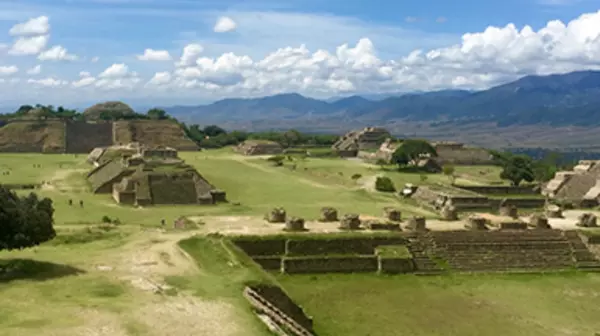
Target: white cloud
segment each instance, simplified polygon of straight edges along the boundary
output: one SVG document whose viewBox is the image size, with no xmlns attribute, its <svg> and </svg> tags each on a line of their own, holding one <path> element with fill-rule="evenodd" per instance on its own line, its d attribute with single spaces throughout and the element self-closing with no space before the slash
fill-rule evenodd
<svg viewBox="0 0 600 336">
<path fill-rule="evenodd" d="M 9 31 L 10 36 L 32 36 L 49 35 L 50 29 L 49 20 L 47 16 L 42 16 L 33 18 L 23 23 L 15 24 Z"/>
<path fill-rule="evenodd" d="M 199 44 L 194 43 L 186 45 L 183 49 L 182 56 L 181 55 L 180 60 L 177 65 L 180 66 L 190 66 L 194 65 L 196 61 L 200 56 L 204 50 L 203 46 Z"/>
<path fill-rule="evenodd" d="M 81 75 L 80 73 L 81 79 L 72 82 L 71 85 L 76 88 L 79 88 L 89 86 L 96 82 L 96 78 L 91 76 L 88 72 L 86 75 Z"/>
<path fill-rule="evenodd" d="M 19 70 L 17 66 L 12 65 L 10 66 L 0 66 L 0 76 L 5 75 L 11 75 L 17 73 Z"/>
<path fill-rule="evenodd" d="M 27 37 L 19 37 L 14 43 L 9 51 L 10 54 L 17 55 L 36 55 L 40 53 L 46 46 L 49 39 L 49 35 L 39 35 L 41 36 Z"/>
<path fill-rule="evenodd" d="M 172 77 L 170 73 L 168 72 L 157 72 L 151 79 L 148 83 L 148 84 L 153 85 L 162 85 L 167 84 L 171 81 Z"/>
<path fill-rule="evenodd" d="M 75 54 L 69 54 L 67 49 L 59 45 L 52 47 L 49 49 L 40 53 L 37 58 L 43 61 L 73 61 L 79 59 Z"/>
<path fill-rule="evenodd" d="M 219 17 L 213 29 L 215 31 L 213 32 L 221 33 L 233 31 L 237 28 L 237 25 L 235 21 L 229 17 L 223 16 L 224 17 Z"/>
<path fill-rule="evenodd" d="M 145 49 L 144 53 L 141 55 L 136 56 L 139 60 L 146 61 L 168 61 L 172 59 L 168 51 L 166 50 L 161 50 Z"/>
<path fill-rule="evenodd" d="M 115 64 L 113 64 L 107 68 L 101 73 L 100 72 L 99 78 L 107 78 L 112 79 L 125 77 L 129 74 L 129 70 L 128 66 L 122 63 L 117 64 L 116 62 Z"/>
<path fill-rule="evenodd" d="M 50 77 L 47 78 L 41 79 L 29 79 L 28 78 L 27 83 L 32 84 L 37 86 L 48 87 L 61 87 L 66 85 L 70 82 L 63 80 L 57 79 Z"/>
<path fill-rule="evenodd" d="M 98 62 L 99 61 L 99 57 L 95 56 L 97 57 L 92 57 L 91 62 L 94 63 Z"/>
<path fill-rule="evenodd" d="M 27 74 L 32 75 L 36 75 L 41 73 L 41 65 L 37 65 L 27 70 Z"/>
<path fill-rule="evenodd" d="M 298 43 L 291 46 L 283 45 L 259 56 L 243 51 L 213 53 L 215 46 L 211 44 L 205 55 L 202 43 L 186 44 L 173 72 L 144 66 L 147 76 L 139 76 L 123 63 L 114 63 L 99 74 L 82 71 L 80 77 L 70 83 L 73 88 L 94 87 L 88 94 L 95 96 L 96 88 L 106 90 L 130 90 L 131 95 L 145 95 L 168 88 L 171 96 L 216 99 L 226 96 L 258 96 L 286 92 L 296 92 L 317 97 L 326 97 L 348 92 L 364 93 L 391 92 L 453 88 L 481 89 L 529 74 L 546 74 L 588 69 L 600 69 L 600 11 L 580 16 L 567 24 L 557 21 L 551 21 L 537 31 L 528 26 L 520 27 L 510 24 L 500 27 L 489 27 L 483 31 L 464 34 L 461 39 L 440 48 L 424 48 L 410 51 L 391 57 L 381 50 L 380 44 L 385 45 L 397 40 L 381 40 L 383 28 L 372 34 L 363 31 L 362 38 L 353 38 L 360 30 L 341 29 L 340 18 L 334 18 L 328 24 L 318 21 L 315 25 L 329 36 L 339 36 L 349 32 L 347 40 L 353 43 L 331 43 L 324 47 Z M 278 16 L 269 13 L 264 19 L 266 23 L 281 22 L 287 29 L 304 26 L 304 17 L 295 22 L 285 22 L 282 18 L 293 20 L 293 16 Z M 240 25 L 245 28 L 237 34 L 259 31 L 240 16 Z M 262 30 L 254 38 L 261 42 L 265 36 L 276 36 Z M 155 54 L 161 50 L 147 49 L 141 56 Z M 297 40 L 306 39 L 301 30 Z M 68 92 L 79 92 L 73 89 Z M 390 33 L 398 31 L 390 29 Z"/>
</svg>

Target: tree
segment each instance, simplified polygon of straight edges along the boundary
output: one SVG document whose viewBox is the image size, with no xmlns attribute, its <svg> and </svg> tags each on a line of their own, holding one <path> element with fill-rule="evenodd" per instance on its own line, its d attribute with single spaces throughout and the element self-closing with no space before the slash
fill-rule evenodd
<svg viewBox="0 0 600 336">
<path fill-rule="evenodd" d="M 203 132 L 206 136 L 213 137 L 222 134 L 226 134 L 226 131 L 222 128 L 216 125 L 211 125 L 204 127 Z"/>
<path fill-rule="evenodd" d="M 32 193 L 25 197 L 19 197 L 15 193 L 4 187 L 0 187 L 0 250 L 6 250 L 21 249 L 38 245 L 49 240 L 53 239 L 56 235 L 53 225 L 53 217 L 54 211 L 51 200 L 47 198 L 39 199 L 37 195 Z"/>
<path fill-rule="evenodd" d="M 393 182 L 389 177 L 385 176 L 380 176 L 376 177 L 375 185 L 375 189 L 378 191 L 383 192 L 392 192 L 396 191 L 396 189 Z"/>
<path fill-rule="evenodd" d="M 533 162 L 531 158 L 525 155 L 512 155 L 507 158 L 503 165 L 503 170 L 500 175 L 501 178 L 511 181 L 513 186 L 517 186 L 523 181 L 531 182 L 534 181 L 535 177 L 533 169 Z"/>
<path fill-rule="evenodd" d="M 149 110 L 146 113 L 149 118 L 155 120 L 161 120 L 168 119 L 168 115 L 167 114 L 164 110 L 156 108 L 153 108 Z"/>
<path fill-rule="evenodd" d="M 437 157 L 437 153 L 434 147 L 428 142 L 424 140 L 414 139 L 410 139 L 403 141 L 401 145 L 395 150 L 392 156 L 392 163 L 400 165 L 405 165 L 415 161 L 422 155 L 428 155 L 433 157 Z"/>
<path fill-rule="evenodd" d="M 455 171 L 455 167 L 454 166 L 450 164 L 447 164 L 442 167 L 442 171 L 444 175 L 448 176 L 449 180 L 450 178 L 451 183 L 454 183 L 455 176 L 454 175 Z"/>
</svg>

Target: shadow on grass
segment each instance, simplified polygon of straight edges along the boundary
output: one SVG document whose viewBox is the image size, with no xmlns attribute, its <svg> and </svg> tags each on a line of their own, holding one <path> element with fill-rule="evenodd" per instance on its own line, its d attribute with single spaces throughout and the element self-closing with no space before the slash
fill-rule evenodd
<svg viewBox="0 0 600 336">
<path fill-rule="evenodd" d="M 83 270 L 67 265 L 29 259 L 5 259 L 0 261 L 0 284 L 18 280 L 25 280 L 42 281 L 85 273 Z"/>
</svg>

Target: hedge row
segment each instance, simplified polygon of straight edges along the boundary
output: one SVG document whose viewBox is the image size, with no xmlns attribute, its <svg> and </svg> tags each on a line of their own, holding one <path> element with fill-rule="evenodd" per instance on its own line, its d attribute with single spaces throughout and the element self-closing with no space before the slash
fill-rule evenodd
<svg viewBox="0 0 600 336">
<path fill-rule="evenodd" d="M 371 272 L 376 272 L 378 269 L 378 258 L 375 256 L 354 256 L 350 257 L 346 256 L 338 256 L 334 257 L 284 257 L 282 261 L 282 270 L 286 273 L 290 274 L 303 273 L 348 273 Z"/>
</svg>

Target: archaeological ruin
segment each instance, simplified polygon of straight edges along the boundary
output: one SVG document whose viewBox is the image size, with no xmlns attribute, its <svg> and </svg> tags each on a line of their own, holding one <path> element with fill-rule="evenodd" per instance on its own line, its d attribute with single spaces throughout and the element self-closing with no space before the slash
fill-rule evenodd
<svg viewBox="0 0 600 336">
<path fill-rule="evenodd" d="M 578 206 L 585 207 L 594 207 L 600 204 L 600 161 L 586 160 L 580 160 L 572 171 L 562 171 L 555 174 L 554 178 L 545 185 L 542 191 L 543 194 L 551 199 L 569 202 Z"/>
<path fill-rule="evenodd" d="M 378 148 L 385 139 L 391 136 L 389 132 L 385 129 L 380 127 L 367 127 L 363 129 L 351 131 L 342 136 L 337 142 L 332 145 L 332 149 L 341 156 L 346 157 L 352 157 L 357 155 L 360 150 L 373 150 Z"/>
<path fill-rule="evenodd" d="M 0 126 L 0 152 L 13 152 L 26 153 L 30 152 L 53 153 L 88 153 L 95 148 L 138 142 L 146 146 L 153 147 L 161 145 L 168 146 L 181 151 L 197 151 L 199 146 L 187 137 L 182 127 L 175 120 L 141 120 L 133 119 L 113 121 L 100 120 L 100 116 L 108 111 L 121 111 L 125 115 L 134 113 L 132 109 L 125 104 L 118 102 L 107 102 L 94 105 L 83 112 L 86 120 L 34 119 L 30 118 L 10 119 Z"/>
<path fill-rule="evenodd" d="M 433 142 L 432 145 L 436 151 L 437 157 L 430 158 L 440 167 L 446 164 L 461 165 L 486 165 L 493 164 L 493 158 L 487 149 L 467 146 L 463 143 L 449 142 Z M 373 160 L 381 159 L 388 162 L 390 161 L 394 152 L 402 143 L 401 141 L 396 141 L 388 137 L 378 148 L 377 152 L 363 155 Z M 434 168 L 434 172 L 439 172 L 441 169 Z M 424 162 L 418 164 L 426 164 Z"/>
<path fill-rule="evenodd" d="M 125 147 L 129 150 L 136 148 L 136 154 L 123 154 L 119 157 L 111 157 L 99 163 L 95 159 L 99 151 L 94 150 L 89 160 L 96 165 L 88 174 L 87 178 L 94 193 L 101 193 L 112 194 L 114 200 L 120 204 L 136 205 L 140 206 L 166 204 L 212 204 L 226 201 L 225 193 L 212 185 L 192 167 L 179 158 L 175 149 L 161 146 L 152 148 L 135 144 Z"/>
<path fill-rule="evenodd" d="M 273 141 L 261 140 L 246 140 L 238 145 L 235 149 L 238 153 L 245 155 L 275 155 L 283 153 L 283 147 L 278 143 Z"/>
</svg>

